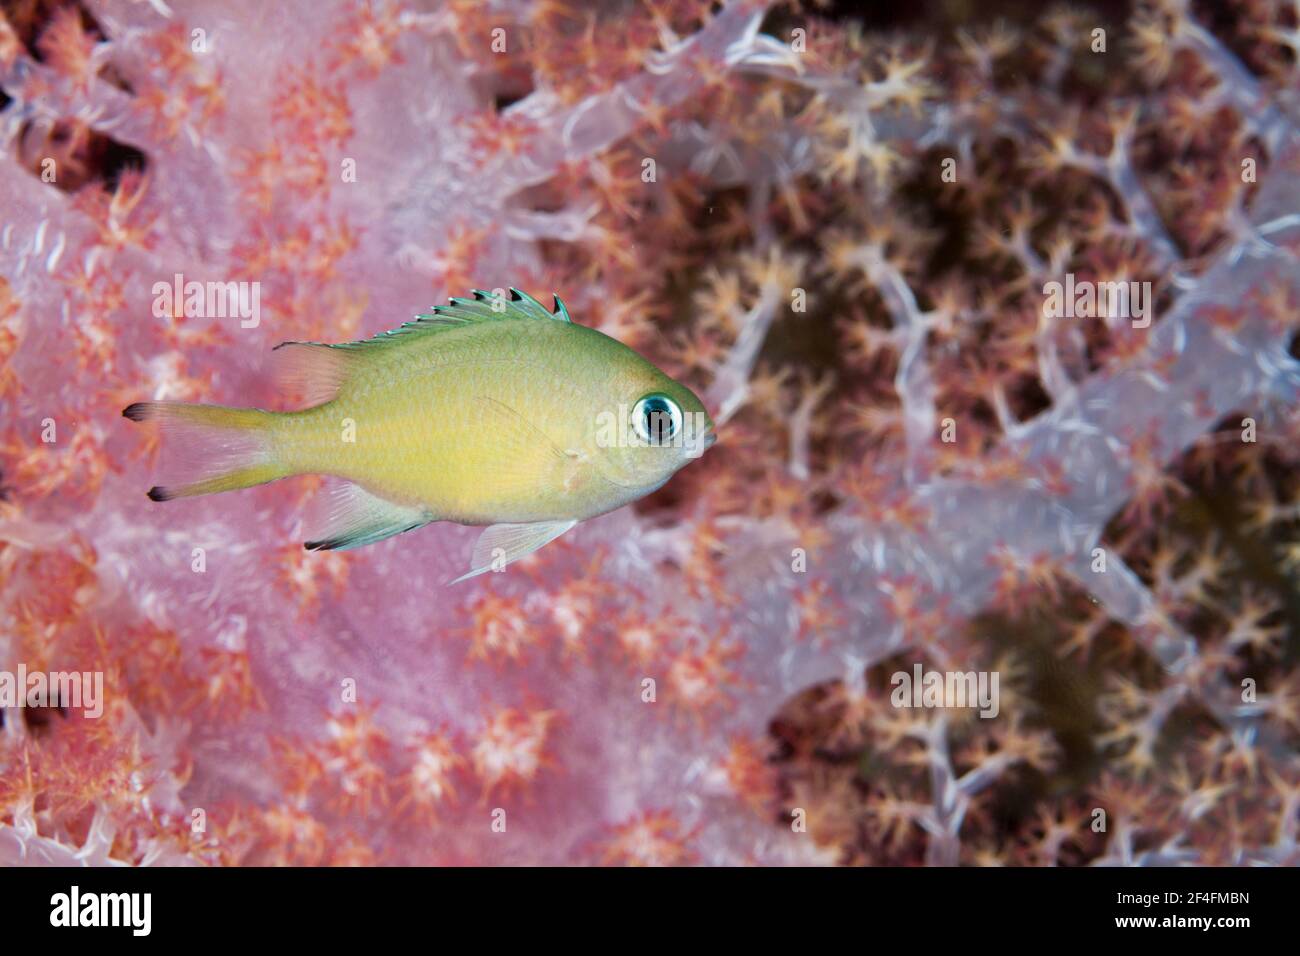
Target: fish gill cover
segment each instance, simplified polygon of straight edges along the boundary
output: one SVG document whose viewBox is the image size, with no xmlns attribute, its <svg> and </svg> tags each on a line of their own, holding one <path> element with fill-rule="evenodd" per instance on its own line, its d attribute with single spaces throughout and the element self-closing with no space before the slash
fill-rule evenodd
<svg viewBox="0 0 1300 956">
<path fill-rule="evenodd" d="M 626 3 L 5 1 L 0 41 L 0 863 L 325 864 L 364 863 L 1297 863 L 1300 448 L 1295 337 L 1300 299 L 1300 24 L 1295 3 L 1000 4 L 961 24 L 938 3 L 852 8 L 754 1 Z M 651 497 L 589 522 L 502 572 L 444 588 L 464 568 L 476 531 L 445 524 L 344 553 L 303 550 L 303 517 L 322 480 L 302 476 L 231 494 L 157 504 L 146 499 L 159 436 L 119 416 L 136 400 L 284 407 L 265 364 L 277 342 L 360 340 L 472 289 L 515 289 L 565 299 L 574 318 L 631 346 L 704 399 L 720 442 Z"/>
</svg>

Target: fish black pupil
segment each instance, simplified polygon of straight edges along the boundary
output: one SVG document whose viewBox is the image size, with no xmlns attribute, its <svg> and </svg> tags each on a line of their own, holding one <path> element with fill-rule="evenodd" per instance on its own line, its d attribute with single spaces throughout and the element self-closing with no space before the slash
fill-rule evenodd
<svg viewBox="0 0 1300 956">
<path fill-rule="evenodd" d="M 651 399 L 646 402 L 644 416 L 647 434 L 651 443 L 657 445 L 673 437 L 674 431 L 673 419 L 667 402 L 661 399 Z"/>
</svg>

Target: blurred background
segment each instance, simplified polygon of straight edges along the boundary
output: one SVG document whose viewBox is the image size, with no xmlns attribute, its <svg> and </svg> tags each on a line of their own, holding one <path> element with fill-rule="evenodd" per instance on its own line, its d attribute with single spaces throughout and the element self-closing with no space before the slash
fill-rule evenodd
<svg viewBox="0 0 1300 956">
<path fill-rule="evenodd" d="M 1294 2 L 983 3 L 419 2 L 3 0 L 0 54 L 0 863 L 315 864 L 1295 864 L 1299 804 L 1297 291 L 1300 284 L 1300 10 Z M 445 588 L 464 568 L 476 531 L 443 524 L 351 553 L 306 553 L 301 522 L 321 484 L 310 477 L 163 506 L 146 501 L 160 447 L 119 412 L 145 398 L 292 408 L 267 371 L 271 347 L 287 339 L 341 342 L 389 329 L 449 297 L 510 286 L 564 298 L 574 318 L 633 346 L 706 399 L 720 442 L 653 496 L 582 526 L 507 572 Z M 996 717 L 967 708 L 896 706 L 894 677 L 917 669 L 997 676 Z M 20 671 L 100 674 L 102 714 L 59 697 L 21 708 L 2 694 Z M 177 279 L 257 289 L 258 314 L 201 314 L 157 296 Z M 1096 309 L 1082 289 L 1129 289 L 1124 309 Z"/>
</svg>

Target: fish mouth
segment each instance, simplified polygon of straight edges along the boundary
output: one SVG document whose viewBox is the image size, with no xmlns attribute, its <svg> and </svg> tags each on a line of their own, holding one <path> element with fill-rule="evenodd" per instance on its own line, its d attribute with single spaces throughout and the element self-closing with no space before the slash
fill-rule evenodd
<svg viewBox="0 0 1300 956">
<path fill-rule="evenodd" d="M 716 443 L 717 436 L 711 425 L 705 428 L 695 439 L 685 446 L 685 453 L 688 458 L 698 458 Z"/>
</svg>

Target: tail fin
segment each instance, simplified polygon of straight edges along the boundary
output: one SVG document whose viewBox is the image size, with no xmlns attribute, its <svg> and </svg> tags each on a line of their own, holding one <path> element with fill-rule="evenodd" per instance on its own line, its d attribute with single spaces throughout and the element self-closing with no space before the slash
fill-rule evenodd
<svg viewBox="0 0 1300 956">
<path fill-rule="evenodd" d="M 178 482 L 150 488 L 147 496 L 156 501 L 235 490 L 273 481 L 289 474 L 277 461 L 270 439 L 270 426 L 276 414 L 260 410 L 174 402 L 144 402 L 132 404 L 123 410 L 123 416 L 136 422 L 157 422 L 162 425 L 169 465 L 178 468 Z"/>
</svg>

